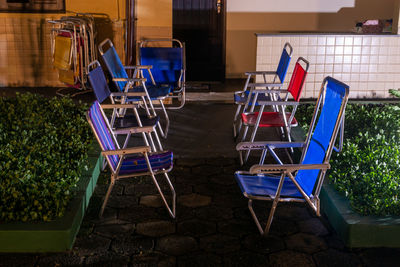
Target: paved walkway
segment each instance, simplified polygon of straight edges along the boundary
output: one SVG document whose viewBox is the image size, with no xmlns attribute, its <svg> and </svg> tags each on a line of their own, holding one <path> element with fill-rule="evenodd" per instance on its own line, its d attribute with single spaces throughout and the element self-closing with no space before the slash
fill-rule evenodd
<svg viewBox="0 0 400 267">
<path fill-rule="evenodd" d="M 237 160 L 232 137 L 231 124 L 234 108 L 231 104 L 189 104 L 181 111 L 170 112 L 171 120 L 171 129 L 165 147 L 172 149 L 176 158 L 173 171 L 170 173 L 178 195 L 177 219 L 171 219 L 162 206 L 159 198 L 149 178 L 129 179 L 117 182 L 102 219 L 98 219 L 97 215 L 108 183 L 109 173 L 103 173 L 90 204 L 74 246 L 71 252 L 48 254 L 0 254 L 0 266 L 176 266 L 374 266 L 398 266 L 400 262 L 400 250 L 380 248 L 350 250 L 346 248 L 324 218 L 318 218 L 303 204 L 279 204 L 270 233 L 266 239 L 260 236 L 247 208 L 247 203 L 235 182 L 233 173 L 240 168 Z M 269 204 L 257 204 L 256 209 L 259 215 L 266 214 Z"/>
</svg>

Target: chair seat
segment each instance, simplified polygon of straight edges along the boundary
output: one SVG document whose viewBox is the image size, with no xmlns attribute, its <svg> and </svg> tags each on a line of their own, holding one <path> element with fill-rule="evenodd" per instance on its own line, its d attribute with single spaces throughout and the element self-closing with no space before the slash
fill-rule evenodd
<svg viewBox="0 0 400 267">
<path fill-rule="evenodd" d="M 278 112 L 263 112 L 261 118 L 260 122 L 259 127 L 285 127 L 285 126 L 282 114 Z M 250 113 L 241 113 L 243 124 L 247 126 L 254 126 L 256 123 L 257 118 L 259 113 L 257 112 L 254 112 Z M 298 125 L 297 121 L 294 117 L 290 124 L 290 126 L 294 127 Z M 290 119 L 291 113 L 287 112 L 286 115 L 287 121 Z"/>
<path fill-rule="evenodd" d="M 269 176 L 262 174 L 257 175 L 243 174 L 239 172 L 235 172 L 235 177 L 237 181 L 242 192 L 247 194 L 249 196 L 270 196 L 274 197 L 280 181 L 280 176 Z M 291 180 L 286 176 L 284 182 L 281 192 L 280 196 L 285 197 L 291 197 L 302 198 L 303 196 Z"/>
<path fill-rule="evenodd" d="M 150 100 L 155 100 L 164 98 L 168 96 L 172 89 L 173 88 L 169 85 L 146 85 L 147 90 L 150 98 L 152 99 Z M 129 90 L 131 92 L 143 92 L 143 87 L 141 86 L 136 86 Z M 129 96 L 128 101 L 137 101 L 141 99 L 140 97 L 130 97 Z"/>
<path fill-rule="evenodd" d="M 236 92 L 234 95 L 234 100 L 235 104 L 241 105 L 245 105 L 249 94 L 249 91 L 245 91 L 245 96 L 241 96 L 242 92 Z M 258 94 L 257 99 L 256 106 L 259 106 L 258 101 L 270 101 L 270 97 L 264 94 Z M 250 106 L 252 105 L 252 101 L 251 100 L 249 104 Z M 254 97 L 254 92 L 253 95 Z"/>
<path fill-rule="evenodd" d="M 116 118 L 114 125 L 115 128 L 124 128 L 137 127 L 139 126 L 137 120 L 135 116 L 130 114 L 120 118 Z M 152 118 L 150 118 L 146 115 L 139 115 L 142 125 L 143 126 L 154 126 L 158 123 L 159 119 L 159 115 Z"/>
<path fill-rule="evenodd" d="M 126 157 L 123 162 L 119 174 L 122 175 L 133 174 L 137 173 L 146 172 L 149 170 L 148 169 L 145 158 L 142 156 L 132 156 L 130 157 Z M 155 172 L 159 171 L 163 169 L 168 170 L 172 168 L 173 162 L 173 153 L 170 151 L 159 153 L 154 153 L 149 155 L 149 158 L 152 169 Z"/>
</svg>

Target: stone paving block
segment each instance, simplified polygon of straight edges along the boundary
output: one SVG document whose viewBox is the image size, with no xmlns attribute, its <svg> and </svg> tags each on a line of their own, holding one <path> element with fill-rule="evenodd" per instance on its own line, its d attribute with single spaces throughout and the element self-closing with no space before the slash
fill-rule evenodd
<svg viewBox="0 0 400 267">
<path fill-rule="evenodd" d="M 85 266 L 94 266 L 98 267 L 102 266 L 113 267 L 126 267 L 130 265 L 130 258 L 131 257 L 127 256 L 120 255 L 110 252 L 104 255 L 94 255 L 90 256 L 85 259 Z"/>
<path fill-rule="evenodd" d="M 291 220 L 294 219 L 298 221 L 301 221 L 306 220 L 312 218 L 312 217 L 306 203 L 279 203 L 276 209 L 276 211 L 274 217 L 282 219 L 287 219 Z"/>
<path fill-rule="evenodd" d="M 193 192 L 196 193 L 204 195 L 212 196 L 216 196 L 222 194 L 232 193 L 236 193 L 237 192 L 236 187 L 229 185 L 224 185 L 212 183 L 205 183 L 201 184 L 193 185 Z"/>
<path fill-rule="evenodd" d="M 136 206 L 123 209 L 119 209 L 119 219 L 130 222 L 135 223 L 143 222 L 151 220 L 156 220 L 160 219 L 160 220 L 169 218 L 169 216 L 167 217 L 160 215 L 155 208 L 148 207 L 144 206 L 140 205 L 142 206 Z"/>
<path fill-rule="evenodd" d="M 267 255 L 263 255 L 252 252 L 244 251 L 240 251 L 230 254 L 224 256 L 224 266 L 256 266 L 260 267 L 267 266 L 271 266 L 269 262 L 269 259 Z"/>
<path fill-rule="evenodd" d="M 126 185 L 125 188 L 124 194 L 127 195 L 137 195 L 135 196 L 150 195 L 156 193 L 157 191 L 154 185 L 152 184 L 128 184 L 130 185 Z"/>
<path fill-rule="evenodd" d="M 189 174 L 177 176 L 175 178 L 176 183 L 179 184 L 184 183 L 182 184 L 195 185 L 205 184 L 209 183 L 208 178 L 208 176 L 200 174 L 193 174 L 191 173 Z"/>
<path fill-rule="evenodd" d="M 192 167 L 200 165 L 204 165 L 206 163 L 206 159 L 202 159 L 184 158 L 179 158 L 178 160 L 177 158 L 176 165 L 179 167 Z"/>
<path fill-rule="evenodd" d="M 271 266 L 282 267 L 302 266 L 306 267 L 311 266 L 309 267 L 316 266 L 311 256 L 304 253 L 297 252 L 289 250 L 285 250 L 280 252 L 274 253 L 270 255 L 270 260 Z"/>
<path fill-rule="evenodd" d="M 319 218 L 313 218 L 303 221 L 299 221 L 298 224 L 301 232 L 308 233 L 318 236 L 323 236 L 329 234 L 328 230 L 326 228 Z"/>
<path fill-rule="evenodd" d="M 140 199 L 139 204 L 145 206 L 149 207 L 153 207 L 155 208 L 164 206 L 162 199 L 160 196 L 161 195 L 148 195 L 144 196 L 141 196 Z M 170 200 L 165 196 L 168 202 Z"/>
<path fill-rule="evenodd" d="M 343 250 L 345 249 L 345 245 L 344 243 L 336 233 L 332 233 L 332 232 L 328 235 L 324 236 L 324 239 L 328 247 L 339 250 Z"/>
<path fill-rule="evenodd" d="M 38 255 L 30 254 L 9 254 L 11 253 L 6 254 L 0 253 L 0 266 L 3 267 L 8 267 L 31 266 L 33 267 L 38 260 Z"/>
<path fill-rule="evenodd" d="M 360 257 L 361 258 L 364 265 L 370 267 L 393 266 L 399 266 L 400 260 L 400 249 L 396 248 L 369 248 L 367 249 L 361 250 Z"/>
<path fill-rule="evenodd" d="M 183 222 L 178 223 L 177 228 L 178 234 L 191 236 L 196 237 L 200 237 L 208 235 L 215 234 L 216 232 L 216 224 L 212 222 L 205 221 L 194 219 L 196 220 L 181 221 Z"/>
<path fill-rule="evenodd" d="M 133 233 L 135 229 L 135 225 L 134 224 L 119 220 L 116 220 L 115 223 L 111 224 L 106 224 L 100 225 L 95 227 L 94 232 L 99 235 L 110 238 L 120 237 L 124 237 Z"/>
<path fill-rule="evenodd" d="M 247 200 L 241 196 L 239 195 L 229 194 L 226 194 L 222 195 L 218 195 L 213 198 L 213 203 L 220 206 L 232 208 L 241 207 L 247 207 Z"/>
<path fill-rule="evenodd" d="M 250 232 L 255 229 L 256 229 L 254 224 L 253 223 L 249 221 L 231 220 L 226 220 L 228 221 L 224 221 L 218 222 L 218 232 L 224 234 L 228 235 L 241 237 L 248 234 Z"/>
<path fill-rule="evenodd" d="M 357 257 L 355 254 L 341 252 L 333 249 L 327 249 L 329 250 L 322 251 L 317 253 L 313 255 L 313 257 L 318 267 L 319 266 L 333 267 L 340 266 L 362 266 L 361 262 Z M 381 266 L 385 266 L 381 264 L 383 262 L 380 262 Z"/>
<path fill-rule="evenodd" d="M 197 207 L 206 206 L 210 204 L 211 202 L 211 197 L 203 195 L 192 193 L 194 194 L 183 195 L 178 197 L 178 203 L 184 206 L 193 208 Z"/>
<path fill-rule="evenodd" d="M 285 245 L 283 239 L 280 237 L 270 234 L 266 236 L 263 236 L 257 233 L 258 234 L 253 234 L 248 236 L 241 240 L 244 247 L 251 251 L 258 253 L 264 254 L 268 254 L 285 249 Z"/>
<path fill-rule="evenodd" d="M 181 257 L 178 258 L 178 262 L 177 266 L 180 267 L 187 267 L 185 266 L 192 267 L 207 267 L 222 266 L 222 259 L 221 257 L 211 253 L 201 253 L 197 254 L 193 254 L 185 255 Z"/>
<path fill-rule="evenodd" d="M 104 196 L 106 193 L 108 189 L 109 184 L 105 184 L 103 185 L 97 185 L 95 189 L 94 194 L 98 196 Z M 111 194 L 113 196 L 118 196 L 123 194 L 124 186 L 117 182 L 118 183 L 114 184 Z"/>
<path fill-rule="evenodd" d="M 209 206 L 203 207 L 197 209 L 196 211 L 196 215 L 199 219 L 203 220 L 214 221 L 228 220 L 233 218 L 233 213 L 232 209 L 222 207 L 218 206 L 213 205 Z"/>
<path fill-rule="evenodd" d="M 162 254 L 163 253 L 155 252 L 151 252 L 149 253 L 143 253 L 138 255 L 134 255 L 132 258 L 132 266 L 136 267 L 148 266 L 169 267 L 176 266 L 176 261 L 175 257 Z"/>
<path fill-rule="evenodd" d="M 84 258 L 85 257 L 81 256 L 75 254 L 71 252 L 65 252 L 67 253 L 46 254 L 41 255 L 37 263 L 37 266 L 43 267 L 48 266 L 80 266 L 83 264 Z M 20 266 L 30 266 L 28 265 L 24 265 L 22 262 Z M 13 266 L 7 264 L 3 266 Z M 2 266 L 1 262 L 0 266 Z"/>
<path fill-rule="evenodd" d="M 208 177 L 208 176 L 221 174 L 223 173 L 222 166 L 221 166 L 202 165 L 198 166 L 192 167 L 192 174 L 201 176 L 202 177 Z"/>
<path fill-rule="evenodd" d="M 138 223 L 136 227 L 136 232 L 137 234 L 149 236 L 154 237 L 158 237 L 167 235 L 175 233 L 175 223 L 170 221 L 152 221 L 150 222 L 146 222 Z"/>
<path fill-rule="evenodd" d="M 307 253 L 314 253 L 323 250 L 327 249 L 327 246 L 323 238 L 317 237 L 313 235 L 302 233 L 298 233 L 285 238 L 285 242 L 288 249 L 290 249 Z"/>
<path fill-rule="evenodd" d="M 215 235 L 204 237 L 200 239 L 200 248 L 206 251 L 211 253 L 222 254 L 230 253 L 236 251 L 240 249 L 240 243 L 238 238 L 230 236 L 218 234 L 216 235 Z"/>
<path fill-rule="evenodd" d="M 152 252 L 154 248 L 154 242 L 153 238 L 134 234 L 135 235 L 126 236 L 126 238 L 121 241 L 114 241 L 111 245 L 111 250 L 116 253 L 124 255 L 132 255 Z"/>
<path fill-rule="evenodd" d="M 210 182 L 217 184 L 224 185 L 236 185 L 236 181 L 233 175 L 227 174 L 220 174 L 222 175 L 218 175 L 212 176 L 210 178 Z M 235 187 L 238 188 L 238 186 Z"/>
<path fill-rule="evenodd" d="M 94 235 L 80 237 L 80 236 L 77 237 L 74 245 L 73 250 L 77 255 L 84 256 L 95 254 L 104 254 L 109 248 L 111 243 L 111 239 L 103 237 L 93 234 Z"/>
<path fill-rule="evenodd" d="M 198 245 L 196 240 L 193 237 L 176 235 L 172 235 L 164 237 L 160 238 L 157 243 L 156 250 L 167 254 L 176 256 L 179 255 L 184 255 L 197 249 Z"/>
<path fill-rule="evenodd" d="M 110 196 L 109 201 L 108 199 L 107 206 L 108 206 L 112 208 L 116 208 L 120 209 L 123 208 L 127 208 L 138 204 L 138 198 L 135 196 L 122 195 L 120 196 Z"/>
<path fill-rule="evenodd" d="M 296 221 L 277 219 L 279 218 L 274 217 L 274 219 L 272 222 L 270 230 L 270 233 L 279 236 L 288 236 L 298 232 L 299 231 Z M 267 217 L 265 217 L 265 219 L 264 223 L 266 223 Z"/>
<path fill-rule="evenodd" d="M 236 166 L 240 163 L 239 162 L 236 158 L 226 157 L 220 157 L 218 158 L 212 158 L 206 159 L 206 163 L 207 165 L 218 166 L 216 167 L 223 166 L 227 166 L 232 165 Z"/>
</svg>

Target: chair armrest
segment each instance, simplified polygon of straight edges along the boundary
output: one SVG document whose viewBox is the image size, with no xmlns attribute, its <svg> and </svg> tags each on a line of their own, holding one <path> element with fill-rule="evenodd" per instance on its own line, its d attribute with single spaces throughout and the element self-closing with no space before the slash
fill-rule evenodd
<svg viewBox="0 0 400 267">
<path fill-rule="evenodd" d="M 251 167 L 249 172 L 252 174 L 265 173 L 287 172 L 293 172 L 299 170 L 311 170 L 316 169 L 325 170 L 330 169 L 330 164 L 328 163 L 323 163 L 321 164 L 287 164 L 279 165 L 281 164 L 261 165 L 254 165 Z"/>
<path fill-rule="evenodd" d="M 245 75 L 275 75 L 278 73 L 275 71 L 255 71 L 251 72 L 245 72 Z"/>
<path fill-rule="evenodd" d="M 114 130 L 114 133 L 117 134 L 128 134 L 141 133 L 146 132 L 144 133 L 149 133 L 155 130 L 153 126 L 145 126 L 141 127 L 137 126 L 139 127 L 120 128 Z"/>
<path fill-rule="evenodd" d="M 151 69 L 152 67 L 152 65 L 135 65 L 131 66 L 124 66 L 125 69 Z"/>
<path fill-rule="evenodd" d="M 255 142 L 241 142 L 236 145 L 236 149 L 237 151 L 248 150 L 261 150 L 269 148 L 273 149 L 278 148 L 289 148 L 300 147 L 304 147 L 305 143 L 303 142 L 290 142 L 272 141 L 268 142 L 259 141 Z"/>
<path fill-rule="evenodd" d="M 261 89 L 257 88 L 259 89 L 254 89 L 253 92 L 264 93 L 278 93 L 278 94 L 282 93 L 286 93 L 289 92 L 285 89 Z"/>
<path fill-rule="evenodd" d="M 137 82 L 141 81 L 145 82 L 146 80 L 146 78 L 113 78 L 112 80 L 116 82 L 126 81 L 127 82 Z"/>
<path fill-rule="evenodd" d="M 247 86 L 250 87 L 254 88 L 257 87 L 279 87 L 283 86 L 283 83 L 251 83 Z"/>
<path fill-rule="evenodd" d="M 116 96 L 146 96 L 146 93 L 144 92 L 113 92 L 109 95 L 113 97 Z"/>
<path fill-rule="evenodd" d="M 141 153 L 146 153 L 150 152 L 150 147 L 148 146 L 139 146 L 141 147 L 136 147 L 121 149 L 111 150 L 103 151 L 101 152 L 103 156 L 116 155 L 123 155 Z"/>
<path fill-rule="evenodd" d="M 100 104 L 101 108 L 106 109 L 125 108 L 136 108 L 139 106 L 136 104 Z"/>
<path fill-rule="evenodd" d="M 287 106 L 298 106 L 300 103 L 296 101 L 258 101 L 258 104 L 261 105 L 270 105 Z"/>
</svg>

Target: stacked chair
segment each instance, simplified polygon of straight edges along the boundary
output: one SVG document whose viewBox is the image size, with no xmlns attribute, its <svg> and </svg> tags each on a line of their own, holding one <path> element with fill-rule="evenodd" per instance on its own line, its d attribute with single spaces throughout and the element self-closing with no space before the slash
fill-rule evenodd
<svg viewBox="0 0 400 267">
<path fill-rule="evenodd" d="M 249 171 L 236 171 L 235 177 L 243 194 L 248 200 L 248 207 L 260 233 L 264 236 L 268 234 L 278 202 L 307 202 L 312 209 L 320 216 L 320 203 L 319 196 L 326 172 L 330 167 L 329 162 L 333 149 L 339 152 L 343 141 L 344 115 L 349 93 L 349 88 L 346 84 L 327 76 L 323 81 L 319 95 L 305 142 L 296 142 L 284 141 L 266 142 L 262 141 L 254 142 L 242 142 L 237 145 L 237 151 L 262 150 L 262 155 L 259 164 L 251 167 Z M 265 227 L 262 226 L 252 206 L 253 200 L 272 201 L 272 206 Z M 293 148 L 303 150 L 298 164 L 285 164 L 277 154 L 275 150 Z M 270 153 L 277 164 L 263 164 L 267 153 Z M 335 148 L 335 141 L 340 130 L 339 149 Z"/>
<path fill-rule="evenodd" d="M 51 31 L 51 49 L 53 64 L 58 71 L 59 75 L 59 80 L 64 83 L 69 87 L 75 88 L 79 91 L 71 96 L 73 96 L 77 94 L 87 92 L 87 72 L 89 64 L 96 59 L 95 36 L 96 35 L 93 15 L 87 14 L 79 14 L 79 13 L 74 16 L 66 16 L 62 17 L 58 20 L 52 20 L 48 22 L 53 25 Z M 61 88 L 56 93 L 60 95 L 65 95 L 61 92 L 65 88 Z"/>
</svg>

